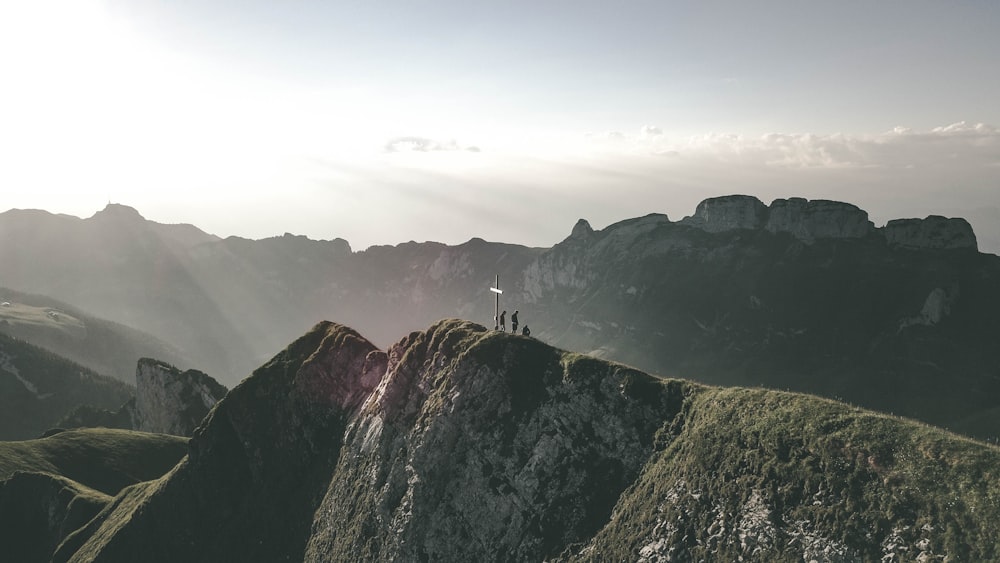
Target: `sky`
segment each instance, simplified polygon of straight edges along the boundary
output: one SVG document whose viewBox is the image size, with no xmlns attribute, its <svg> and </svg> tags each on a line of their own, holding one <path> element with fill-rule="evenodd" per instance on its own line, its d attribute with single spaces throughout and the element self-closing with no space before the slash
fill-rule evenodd
<svg viewBox="0 0 1000 563">
<path fill-rule="evenodd" d="M 88 218 L 111 201 L 135 207 L 148 219 L 164 223 L 191 223 L 216 235 L 261 238 L 289 232 L 317 239 L 346 238 L 357 251 L 372 245 L 431 240 L 455 244 L 474 238 L 548 247 L 566 237 L 579 217 L 598 229 L 620 220 L 656 212 L 680 220 L 706 197 L 742 193 L 764 200 L 794 196 L 852 202 L 867 211 L 877 227 L 896 217 L 964 216 L 975 226 L 981 249 L 1000 254 L 1000 3 L 994 0 L 680 1 L 374 1 L 0 0 L 0 209 L 35 208 Z"/>
</svg>

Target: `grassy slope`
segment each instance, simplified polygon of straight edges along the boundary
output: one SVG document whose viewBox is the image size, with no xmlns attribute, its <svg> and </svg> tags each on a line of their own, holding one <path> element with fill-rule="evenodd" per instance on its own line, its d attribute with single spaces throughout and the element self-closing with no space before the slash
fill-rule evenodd
<svg viewBox="0 0 1000 563">
<path fill-rule="evenodd" d="M 171 436 L 101 428 L 66 431 L 42 439 L 17 442 L 0 442 L 0 545 L 4 545 L 3 558 L 24 563 L 49 561 L 57 546 L 101 511 L 126 487 L 160 477 L 167 472 L 187 453 L 187 439 Z"/>
<path fill-rule="evenodd" d="M 664 429 L 658 439 L 662 449 L 652 457 L 643 475 L 620 500 L 609 525 L 596 536 L 584 560 L 633 560 L 656 552 L 655 541 L 664 538 L 682 560 L 731 560 L 751 554 L 762 560 L 806 561 L 823 547 L 847 560 L 879 560 L 890 552 L 907 561 L 923 553 L 948 556 L 959 561 L 1000 560 L 1000 449 L 905 419 L 878 414 L 811 396 L 763 390 L 708 388 L 691 399 L 683 427 Z M 752 530 L 760 542 L 748 548 L 715 533 Z"/>
<path fill-rule="evenodd" d="M 136 361 L 142 357 L 154 357 L 171 363 L 188 365 L 190 361 L 175 347 L 151 335 L 121 324 L 95 317 L 73 306 L 49 297 L 0 288 L 0 301 L 9 302 L 10 306 L 0 307 L 0 332 L 44 348 L 98 372 L 106 374 L 128 383 L 133 383 Z"/>
<path fill-rule="evenodd" d="M 171 469 L 187 452 L 187 438 L 114 429 L 95 428 L 66 431 L 41 439 L 16 442 L 0 442 L 0 481 L 9 478 L 16 472 L 42 472 L 60 475 L 109 495 L 115 495 L 124 487 L 138 482 L 158 478 Z"/>
</svg>

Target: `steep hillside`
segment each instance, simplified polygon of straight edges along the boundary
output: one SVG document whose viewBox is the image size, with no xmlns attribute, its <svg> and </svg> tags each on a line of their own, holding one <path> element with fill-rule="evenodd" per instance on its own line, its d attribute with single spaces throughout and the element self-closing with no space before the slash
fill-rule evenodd
<svg viewBox="0 0 1000 563">
<path fill-rule="evenodd" d="M 94 317 L 70 305 L 45 296 L 35 295 L 0 287 L 0 299 L 4 304 L 0 309 L 0 332 L 46 349 L 98 372 L 109 375 L 126 382 L 132 382 L 136 362 L 143 357 L 155 357 L 179 365 L 189 365 L 190 361 L 175 347 L 153 336 L 114 322 Z"/>
<path fill-rule="evenodd" d="M 186 452 L 185 440 L 167 436 L 101 429 L 80 431 L 67 431 L 42 439 L 19 442 L 0 442 L 0 543 L 3 547 L 3 560 L 22 563 L 47 562 L 60 543 L 70 534 L 88 522 L 106 506 L 123 487 L 164 475 Z"/>
<path fill-rule="evenodd" d="M 0 334 L 0 440 L 20 440 L 38 437 L 79 405 L 86 404 L 105 409 L 116 409 L 133 396 L 134 390 L 121 381 L 101 375 L 48 351 Z"/>
<path fill-rule="evenodd" d="M 779 391 L 714 388 L 679 380 L 662 380 L 621 365 L 557 350 L 533 339 L 501 333 L 464 321 L 442 321 L 381 351 L 348 327 L 321 323 L 228 394 L 194 434 L 189 456 L 165 477 L 125 489 L 97 517 L 60 544 L 53 561 L 323 561 L 348 560 L 462 561 L 619 560 L 877 560 L 946 557 L 950 560 L 996 560 L 1000 553 L 1000 450 L 910 421 L 873 413 L 823 399 Z"/>
</svg>

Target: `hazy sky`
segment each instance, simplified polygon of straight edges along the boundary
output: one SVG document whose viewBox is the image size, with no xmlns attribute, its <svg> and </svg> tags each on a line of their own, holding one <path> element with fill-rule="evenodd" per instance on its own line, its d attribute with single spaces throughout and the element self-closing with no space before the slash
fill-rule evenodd
<svg viewBox="0 0 1000 563">
<path fill-rule="evenodd" d="M 0 208 L 37 208 L 87 217 L 111 201 L 132 205 L 152 221 L 193 223 L 212 233 L 257 238 L 291 232 L 317 238 L 346 237 L 355 249 L 413 239 L 460 243 L 474 236 L 544 247 L 563 239 L 581 216 L 598 229 L 618 220 L 657 211 L 681 219 L 705 196 L 752 193 L 766 202 L 789 195 L 850 201 L 867 210 L 878 226 L 892 218 L 943 214 L 969 217 L 985 250 L 1000 251 L 1000 3 L 994 0 L 600 2 L 582 1 L 187 1 L 0 1 Z"/>
</svg>

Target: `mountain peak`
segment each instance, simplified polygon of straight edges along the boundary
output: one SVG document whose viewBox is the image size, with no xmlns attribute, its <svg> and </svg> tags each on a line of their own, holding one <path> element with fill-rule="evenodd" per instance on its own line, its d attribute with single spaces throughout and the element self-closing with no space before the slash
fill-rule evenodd
<svg viewBox="0 0 1000 563">
<path fill-rule="evenodd" d="M 594 233 L 593 229 L 587 220 L 580 218 L 573 228 L 571 233 L 570 238 L 585 238 Z"/>
<path fill-rule="evenodd" d="M 145 218 L 134 208 L 126 205 L 113 203 L 108 203 L 106 207 L 92 216 L 92 219 L 110 220 L 145 221 Z"/>
</svg>

